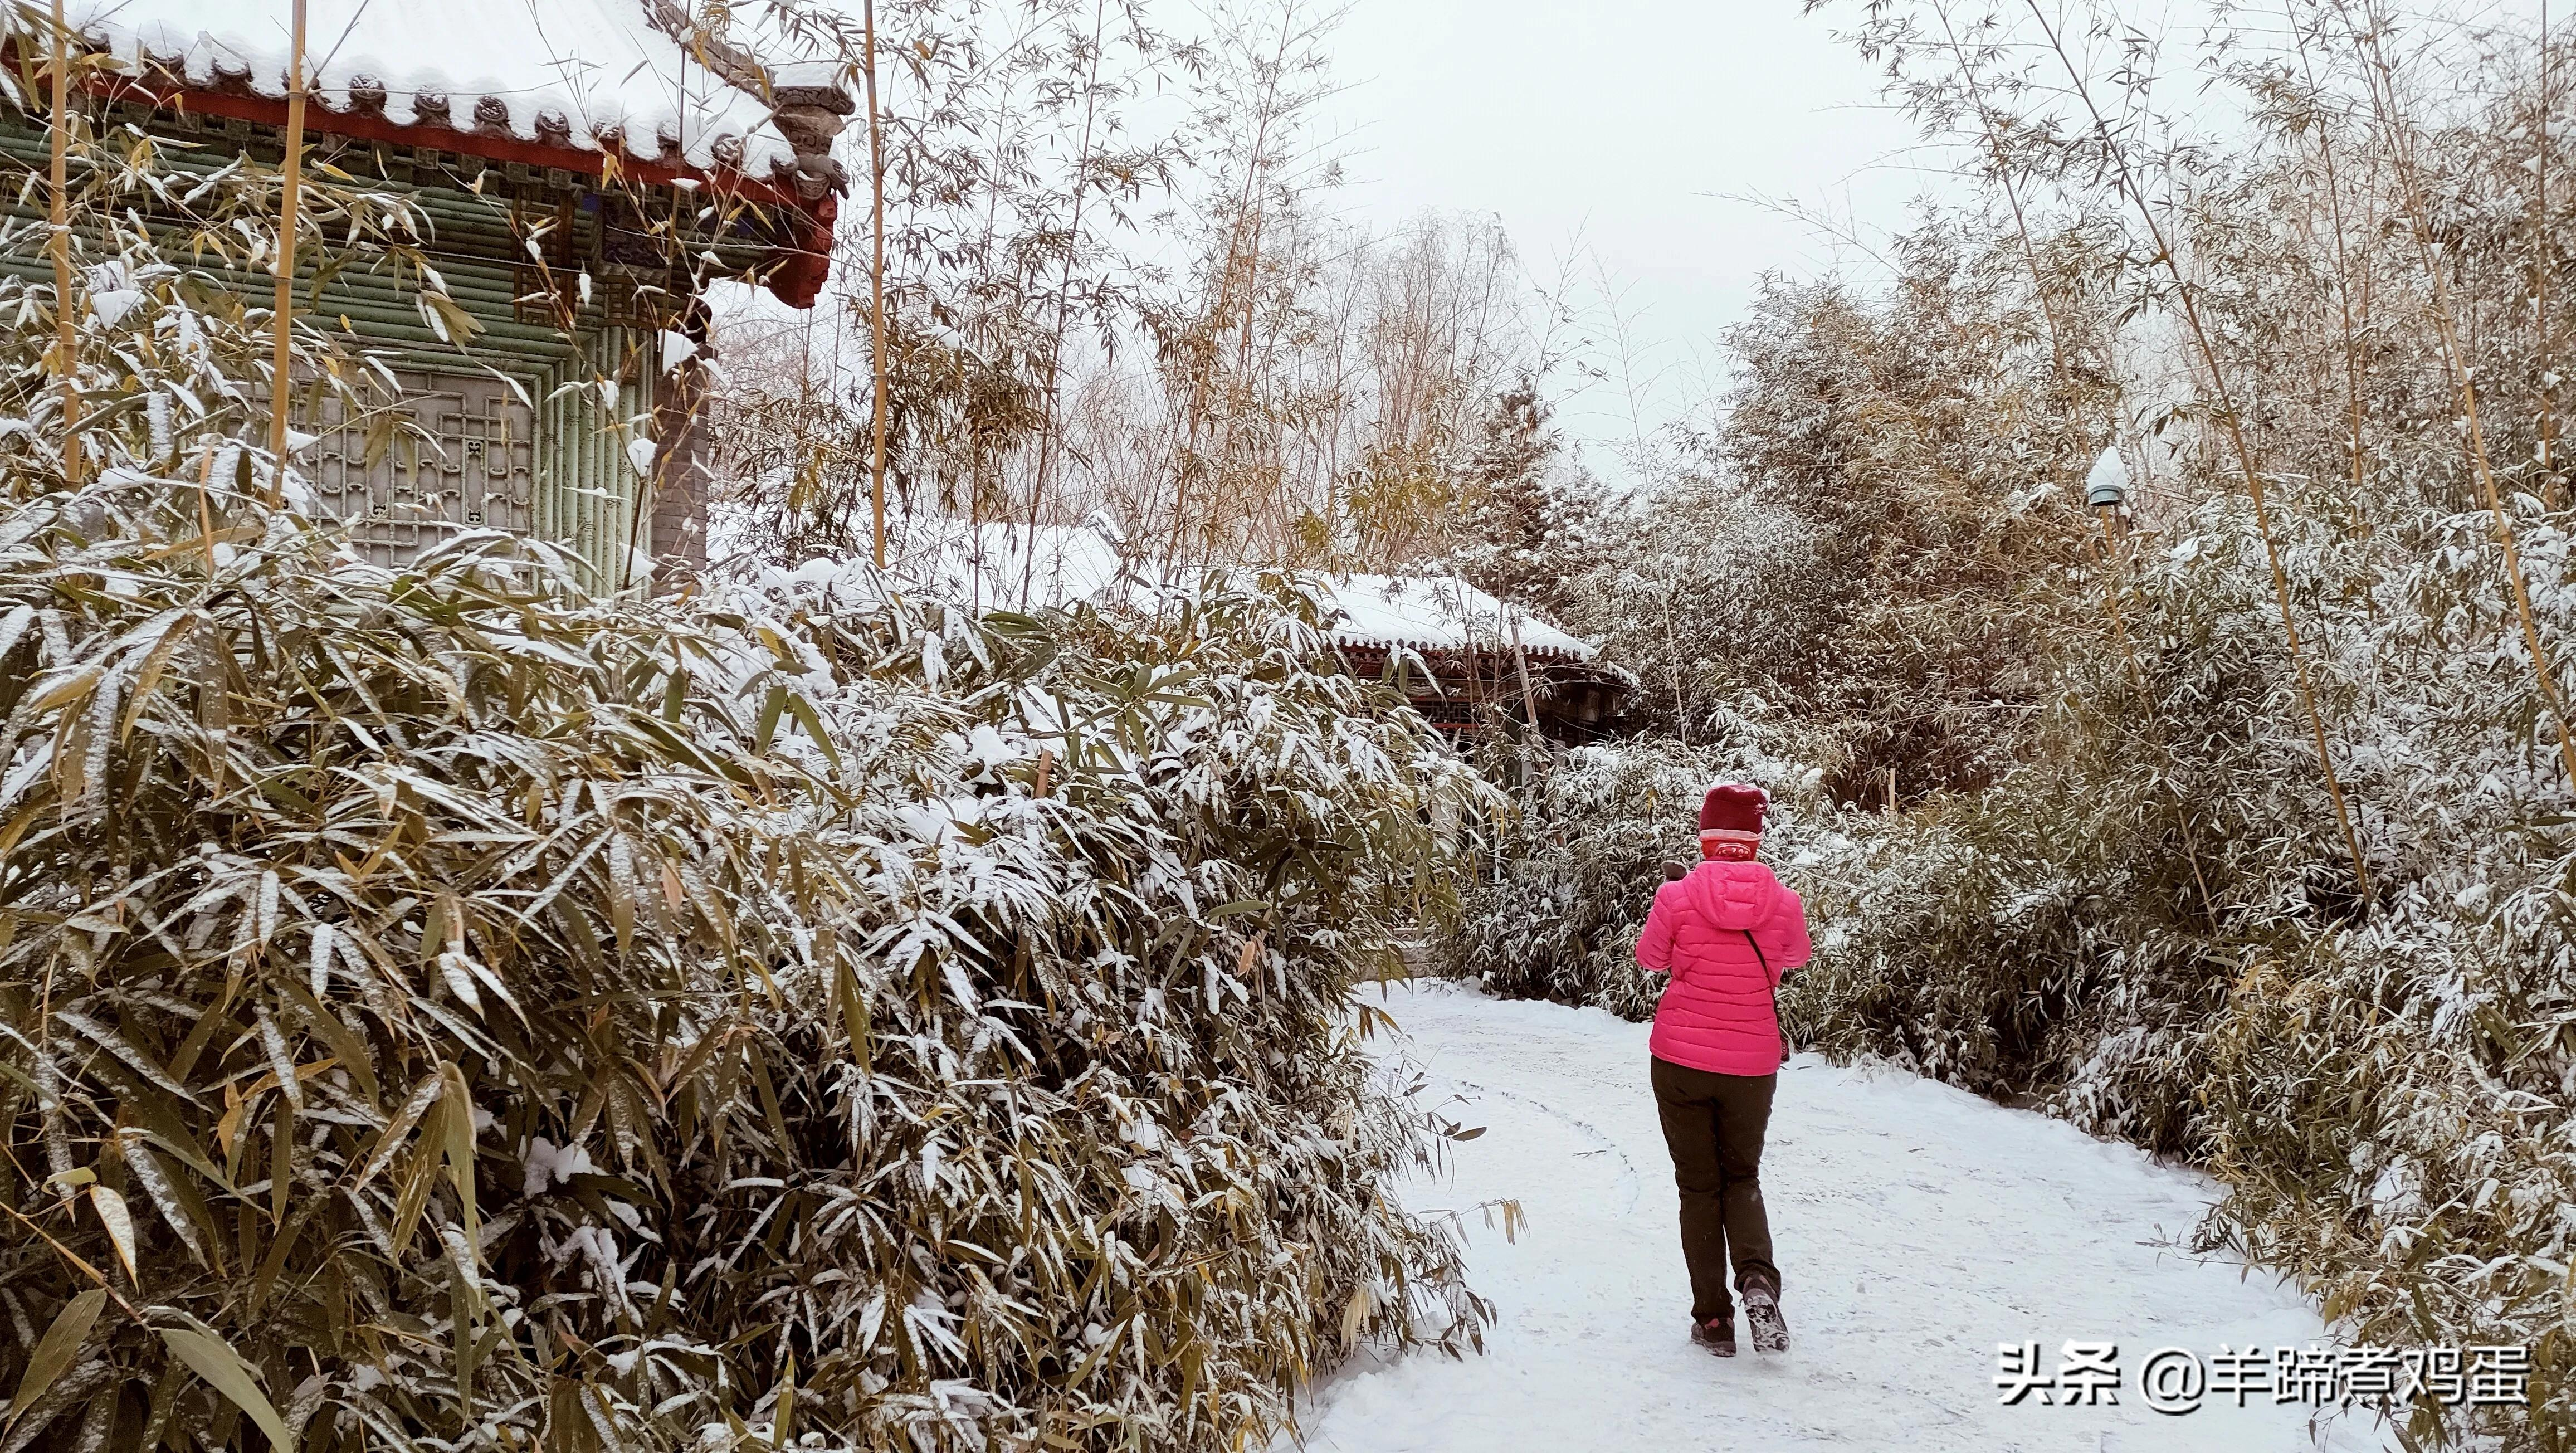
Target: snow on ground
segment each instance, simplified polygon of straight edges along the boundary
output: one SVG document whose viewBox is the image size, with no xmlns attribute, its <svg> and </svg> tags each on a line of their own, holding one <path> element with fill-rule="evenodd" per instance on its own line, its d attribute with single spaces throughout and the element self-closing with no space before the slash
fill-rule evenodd
<svg viewBox="0 0 2576 1453">
<path fill-rule="evenodd" d="M 1390 988 L 1385 1006 L 1404 1027 L 1448 1117 L 1489 1131 L 1456 1147 L 1452 1177 L 1407 1191 L 1416 1210 L 1463 1209 L 1490 1198 L 1518 1198 L 1530 1223 L 1515 1245 L 1470 1215 L 1472 1281 L 1498 1308 L 1485 1358 L 1420 1357 L 1346 1372 L 1319 1389 L 1303 1420 L 1314 1453 L 1605 1453 L 1823 1448 L 2118 1453 L 2377 1449 L 2379 1434 L 2358 1417 L 2312 1432 L 2309 1410 L 2261 1399 L 2241 1410 L 2229 1399 L 2182 1417 L 2151 1412 L 2135 1393 L 2135 1364 L 2151 1349 L 2323 1344 L 2320 1318 L 2299 1295 L 2262 1274 L 2196 1259 L 2181 1248 L 2212 1193 L 2209 1181 L 2033 1113 L 2008 1110 L 1938 1083 L 1887 1070 L 1841 1070 L 1804 1055 L 1784 1070 L 1763 1167 L 1793 1342 L 1787 1355 L 1719 1360 L 1687 1344 L 1688 1293 L 1676 1237 L 1676 1196 L 1647 1085 L 1646 1029 L 1598 1011 L 1492 999 L 1447 985 Z M 2117 1408 L 1998 1404 L 1997 1343 L 2039 1341 L 2049 1370 L 2067 1339 L 2117 1341 L 2125 1376 Z"/>
</svg>

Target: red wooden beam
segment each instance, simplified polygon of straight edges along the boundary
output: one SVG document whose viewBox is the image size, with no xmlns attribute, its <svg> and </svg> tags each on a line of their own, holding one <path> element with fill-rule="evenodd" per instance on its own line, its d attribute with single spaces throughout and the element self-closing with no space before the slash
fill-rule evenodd
<svg viewBox="0 0 2576 1453">
<path fill-rule="evenodd" d="M 829 194 L 810 204 L 793 191 L 725 166 L 710 170 L 578 147 L 435 125 L 397 123 L 381 115 L 316 106 L 307 109 L 307 129 L 372 142 L 445 151 L 578 173 L 604 188 L 614 179 L 650 185 L 703 186 L 715 194 L 781 210 L 786 218 L 790 241 L 772 248 L 779 261 L 765 281 L 774 295 L 795 308 L 812 307 L 828 277 L 838 198 Z M 93 77 L 84 88 L 110 101 L 142 100 L 157 108 L 231 118 L 284 129 L 287 109 L 285 100 L 188 86 L 163 86 L 140 76 Z"/>
</svg>

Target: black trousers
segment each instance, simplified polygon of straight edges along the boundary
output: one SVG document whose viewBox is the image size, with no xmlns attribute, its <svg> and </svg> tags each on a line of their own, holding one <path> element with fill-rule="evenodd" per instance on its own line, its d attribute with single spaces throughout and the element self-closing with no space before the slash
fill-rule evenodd
<svg viewBox="0 0 2576 1453">
<path fill-rule="evenodd" d="M 1781 1286 L 1759 1182 L 1759 1165 L 1777 1081 L 1777 1073 L 1758 1076 L 1721 1075 L 1680 1066 L 1657 1058 L 1652 1060 L 1651 1080 L 1680 1195 L 1680 1231 L 1692 1290 L 1694 1322 L 1732 1316 L 1728 1284 L 1730 1255 L 1737 1290 L 1766 1284 L 1776 1297 Z"/>
</svg>

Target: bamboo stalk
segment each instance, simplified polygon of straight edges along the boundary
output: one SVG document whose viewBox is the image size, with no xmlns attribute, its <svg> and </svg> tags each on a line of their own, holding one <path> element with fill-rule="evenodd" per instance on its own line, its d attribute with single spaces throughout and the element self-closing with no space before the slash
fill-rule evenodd
<svg viewBox="0 0 2576 1453">
<path fill-rule="evenodd" d="M 287 450 L 292 323 L 296 244 L 300 222 L 301 160 L 305 120 L 305 74 L 306 0 L 293 0 L 280 231 L 275 266 L 270 436 L 271 470 L 266 502 L 273 508 L 282 502 Z"/>
<path fill-rule="evenodd" d="M 1105 0 L 1095 0 L 1095 23 L 1087 66 L 1084 121 L 1076 159 L 1076 172 L 1066 248 L 1059 281 L 1056 326 L 1051 340 L 1044 415 L 1027 519 L 1028 542 L 1024 560 L 1021 608 L 1028 608 L 1033 587 L 1037 532 L 1050 474 L 1058 426 L 1063 338 L 1069 323 L 1070 286 L 1080 240 L 1083 209 L 1088 194 L 1087 175 L 1096 116 L 1099 66 L 1105 25 Z"/>
<path fill-rule="evenodd" d="M 886 529 L 885 486 L 889 400 L 884 282 L 885 272 L 884 157 L 877 84 L 876 31 L 873 0 L 863 0 L 863 20 L 872 189 L 872 245 L 871 294 L 873 393 L 871 483 L 874 564 L 880 571 L 886 566 Z"/>
<path fill-rule="evenodd" d="M 1668 577 L 1664 582 L 1662 598 L 1667 654 L 1673 685 L 1676 714 L 1676 733 L 1681 745 L 1686 748 L 1690 745 L 1688 713 L 1680 662 L 1672 605 L 1679 581 Z M 1673 557 L 1665 556 L 1668 563 Z"/>
<path fill-rule="evenodd" d="M 1282 10 L 1280 40 L 1273 63 L 1262 69 L 1262 83 L 1251 147 L 1246 159 L 1244 182 L 1228 232 L 1226 260 L 1219 274 L 1218 291 L 1208 308 L 1204 355 L 1196 361 L 1200 371 L 1194 379 L 1183 452 L 1176 472 L 1172 522 L 1172 558 L 1177 563 L 1186 561 L 1187 511 L 1191 467 L 1198 462 L 1198 450 L 1217 364 L 1219 313 L 1231 313 L 1231 289 L 1240 270 L 1247 293 L 1237 355 L 1237 379 L 1248 371 L 1251 340 L 1256 322 L 1261 210 L 1256 208 L 1260 181 L 1268 166 L 1267 151 L 1271 128 L 1278 118 L 1278 80 L 1291 43 L 1290 12 Z M 1230 456 L 1234 411 L 1230 409 L 1216 449 L 1220 464 Z M 1210 553 L 1217 517 L 1216 478 L 1209 478 Z M 1244 230 L 1247 215 L 1253 223 L 1249 261 L 1244 254 Z"/>
<path fill-rule="evenodd" d="M 2093 97 L 2090 86 L 2036 0 L 2024 0 L 2087 112 L 2115 172 L 2119 189 L 2135 206 L 2175 287 L 2186 330 L 2207 371 L 2223 429 L 2249 497 L 2271 575 L 2275 602 L 2297 687 L 2311 730 L 2315 751 L 2356 877 L 2357 898 L 2366 916 L 2371 897 L 2366 863 L 2345 790 L 2335 769 L 2324 718 L 2316 696 L 2305 645 L 2297 625 L 2286 570 L 2271 522 L 2268 497 L 2217 355 L 2200 316 L 2191 284 L 2181 271 L 2178 254 Z"/>
<path fill-rule="evenodd" d="M 1509 624 L 1526 724 L 1534 741 L 1539 733 L 1539 721 L 1535 706 L 1535 696 L 1529 671 L 1527 651 L 1521 639 L 1520 622 L 1509 603 L 1505 603 L 1502 608 Z"/>
<path fill-rule="evenodd" d="M 2551 383 L 2551 333 L 2548 310 L 2550 277 L 2554 269 L 2554 255 L 2550 245 L 2550 221 L 2547 199 L 2547 179 L 2549 166 L 2550 56 L 2548 45 L 2549 21 L 2547 0 L 2541 0 L 2539 15 L 2539 72 L 2535 164 L 2535 288 L 2534 311 L 2538 381 L 2540 386 L 2539 453 L 2544 507 L 2555 509 L 2557 490 L 2553 455 L 2555 426 L 2554 389 Z"/>
<path fill-rule="evenodd" d="M 2504 504 L 2484 436 L 2478 391 L 2460 336 L 2457 309 L 2435 250 L 2429 215 L 2411 144 L 2396 102 L 2394 72 L 2373 26 L 2366 35 L 2355 28 L 2355 40 L 2369 48 L 2370 64 L 2367 68 L 2373 103 L 2386 130 L 2414 240 L 2433 295 L 2433 322 L 2459 401 L 2473 473 L 2486 500 L 2511 590 L 2521 634 L 2531 658 L 2536 685 L 2556 732 L 2562 763 L 2571 786 L 2576 786 L 2576 741 L 2553 661 L 2538 630 L 2510 510 Z"/>
<path fill-rule="evenodd" d="M 2358 332 L 2352 296 L 2351 265 L 2346 245 L 2347 225 L 2342 208 L 2342 190 L 2331 138 L 2323 115 L 2316 117 L 2318 155 L 2327 185 L 2327 203 L 2333 239 L 2340 332 L 2346 381 L 2351 475 L 2356 513 L 2361 509 L 2360 498 L 2366 481 L 2364 417 L 2361 382 L 2362 370 L 2358 347 Z M 2306 43 L 2306 34 L 2294 13 L 2287 15 L 2307 80 L 2312 103 L 2318 87 Z M 2362 524 L 2367 535 L 2369 528 L 2366 516 Z"/>
<path fill-rule="evenodd" d="M 201 627 L 196 646 L 205 670 L 199 687 L 201 724 L 220 725 L 228 716 L 222 694 L 228 687 L 226 672 L 214 667 L 212 642 L 220 638 L 210 624 Z M 214 521 L 209 497 L 215 452 L 210 443 L 202 447 L 200 473 L 196 493 L 207 588 L 212 591 L 219 572 Z M 206 778 L 210 791 L 218 798 L 223 793 L 225 777 L 224 758 L 220 746 L 209 750 Z"/>
<path fill-rule="evenodd" d="M 214 451 L 210 445 L 202 450 L 200 476 L 197 488 L 197 501 L 206 574 L 210 587 L 218 572 L 215 532 L 209 496 L 214 458 Z"/>
<path fill-rule="evenodd" d="M 50 127 L 49 222 L 55 281 L 56 336 L 52 362 L 61 385 L 62 441 L 66 487 L 78 489 L 84 479 L 84 454 L 76 436 L 81 401 L 77 373 L 77 335 L 72 314 L 73 286 L 68 197 L 68 135 L 71 124 L 69 76 L 69 42 L 63 0 L 52 0 L 52 123 Z"/>
</svg>

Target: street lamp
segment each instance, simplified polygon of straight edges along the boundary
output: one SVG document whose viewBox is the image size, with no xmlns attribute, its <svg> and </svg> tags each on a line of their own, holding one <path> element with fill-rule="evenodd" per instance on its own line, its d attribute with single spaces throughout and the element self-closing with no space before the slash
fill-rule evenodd
<svg viewBox="0 0 2576 1453">
<path fill-rule="evenodd" d="M 2124 506 L 2130 485 L 2129 472 L 2115 445 L 2104 450 L 2090 468 L 2086 481 L 2086 503 L 2089 508 L 2118 510 Z"/>
</svg>

